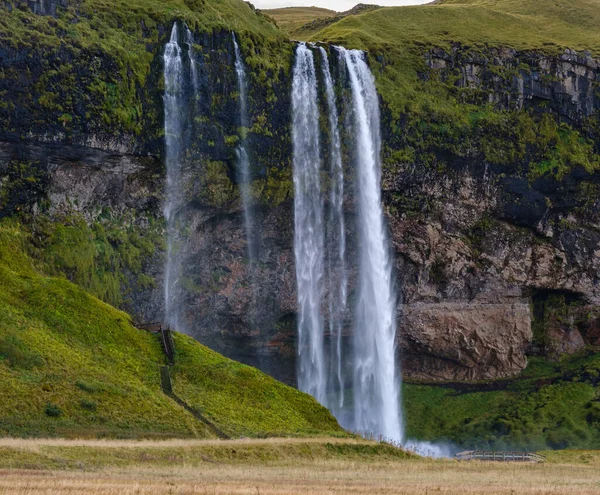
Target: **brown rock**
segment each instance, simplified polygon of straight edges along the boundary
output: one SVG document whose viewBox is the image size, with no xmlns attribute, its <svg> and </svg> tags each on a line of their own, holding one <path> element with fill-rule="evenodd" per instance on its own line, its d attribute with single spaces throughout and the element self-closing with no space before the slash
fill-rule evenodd
<svg viewBox="0 0 600 495">
<path fill-rule="evenodd" d="M 446 303 L 436 304 L 413 304 L 405 306 L 402 318 L 399 335 L 403 356 L 403 374 L 411 378 L 430 381 L 495 379 L 513 375 L 524 369 L 527 363 L 525 352 L 532 339 L 529 306 L 523 303 L 506 304 Z"/>
</svg>

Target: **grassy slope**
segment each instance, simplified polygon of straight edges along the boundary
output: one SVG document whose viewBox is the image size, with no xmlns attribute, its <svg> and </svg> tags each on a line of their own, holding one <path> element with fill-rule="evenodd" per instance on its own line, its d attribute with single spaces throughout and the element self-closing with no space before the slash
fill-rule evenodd
<svg viewBox="0 0 600 495">
<path fill-rule="evenodd" d="M 418 459 L 415 455 L 387 444 L 358 439 L 313 438 L 309 439 L 244 439 L 225 442 L 194 440 L 131 441 L 115 440 L 66 440 L 41 439 L 7 440 L 6 445 L 0 443 L 0 469 L 51 469 L 59 467 L 66 470 L 80 470 L 82 463 L 89 471 L 115 467 L 133 467 L 141 464 L 149 468 L 173 467 L 173 459 L 177 459 L 178 466 L 200 468 L 208 462 L 220 464 L 250 464 L 342 461 L 367 462 L 380 462 Z"/>
<path fill-rule="evenodd" d="M 519 49 L 534 49 L 553 47 L 567 47 L 580 50 L 589 50 L 600 53 L 600 34 L 595 28 L 600 20 L 600 3 L 595 0 L 587 0 L 540 2 L 533 0 L 446 0 L 438 4 L 432 5 L 385 8 L 361 15 L 348 17 L 310 37 L 335 42 L 344 42 L 353 47 L 396 47 L 406 44 L 424 44 L 447 47 L 451 42 L 479 45 L 483 44 L 509 46 Z"/>
<path fill-rule="evenodd" d="M 407 415 L 409 435 L 417 438 L 434 440 L 445 439 L 466 447 L 541 450 L 548 448 L 595 448 L 600 440 L 600 354 L 590 353 L 558 363 L 551 363 L 538 358 L 531 360 L 527 369 L 516 379 L 502 383 L 495 387 L 493 382 L 478 387 L 453 385 L 447 387 L 404 384 L 404 402 Z"/>
<path fill-rule="evenodd" d="M 289 7 L 283 8 L 262 10 L 262 12 L 273 18 L 281 29 L 289 34 L 293 33 L 300 27 L 313 20 L 335 16 L 337 12 L 329 9 L 314 7 Z"/>
<path fill-rule="evenodd" d="M 24 253 L 29 249 L 27 237 L 17 225 L 2 223 L 0 227 L 0 396 L 0 435 L 111 435 L 132 436 L 165 435 L 206 437 L 211 435 L 191 415 L 161 392 L 158 367 L 164 363 L 164 357 L 156 337 L 133 327 L 128 316 L 93 297 L 63 278 L 46 277 L 33 267 L 31 261 Z M 224 358 L 186 337 L 177 336 L 177 345 L 181 347 L 174 378 L 175 389 L 183 399 L 201 407 L 223 429 L 232 435 L 302 434 L 340 431 L 334 419 L 311 398 L 272 379 L 256 370 Z"/>
</svg>

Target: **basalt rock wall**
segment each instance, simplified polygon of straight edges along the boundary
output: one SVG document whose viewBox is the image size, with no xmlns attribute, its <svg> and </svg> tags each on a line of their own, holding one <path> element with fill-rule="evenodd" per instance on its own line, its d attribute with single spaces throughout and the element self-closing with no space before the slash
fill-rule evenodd
<svg viewBox="0 0 600 495">
<path fill-rule="evenodd" d="M 528 354 L 555 357 L 600 343 L 600 175 L 575 166 L 560 176 L 531 176 L 521 163 L 496 163 L 475 148 L 465 155 L 434 149 L 437 165 L 395 156 L 403 129 L 395 127 L 383 96 L 385 162 L 382 179 L 385 205 L 395 259 L 399 304 L 398 346 L 405 376 L 419 381 L 480 380 L 513 376 L 526 366 Z M 293 189 L 291 170 L 289 67 L 274 69 L 267 84 L 249 67 L 251 128 L 247 136 L 254 176 L 253 192 L 259 262 L 249 265 L 236 173 L 236 147 L 238 142 L 237 89 L 230 32 L 194 33 L 194 51 L 201 74 L 198 93 L 187 95 L 194 124 L 190 125 L 184 169 L 187 184 L 185 205 L 178 217 L 187 227 L 181 301 L 185 331 L 225 355 L 258 366 L 283 381 L 295 384 L 295 274 L 293 248 Z M 0 204 L 3 216 L 25 213 L 32 226 L 39 215 L 59 223 L 67 216 L 79 215 L 90 224 L 118 217 L 142 235 L 151 228 L 163 234 L 164 168 L 161 107 L 161 50 L 169 31 L 162 26 L 159 37 L 148 42 L 150 73 L 138 91 L 143 118 L 139 134 L 113 133 L 99 120 L 85 119 L 102 105 L 82 98 L 78 113 L 66 117 L 55 106 L 41 119 L 39 84 L 45 81 L 61 96 L 62 75 L 49 72 L 68 64 L 69 83 L 84 90 L 92 84 L 96 73 L 113 74 L 111 58 L 85 52 L 80 60 L 61 50 L 42 63 L 41 54 L 0 46 L 4 73 L 0 88 L 12 97 L 0 134 Z M 500 111 L 548 114 L 582 131 L 593 126 L 600 104 L 596 89 L 598 65 L 589 55 L 569 52 L 554 56 L 492 49 L 476 56 L 458 46 L 451 51 L 433 50 L 423 54 L 422 81 L 435 78 L 465 91 L 462 97 L 474 104 L 492 104 Z M 163 319 L 162 275 L 165 245 L 157 244 L 155 251 L 145 259 L 141 270 L 154 281 L 140 289 L 130 278 L 122 280 L 123 306 L 140 323 Z M 345 199 L 350 255 L 355 251 L 353 190 L 349 185 Z M 38 98 L 26 99 L 24 91 L 39 91 Z M 355 273 L 350 269 L 350 302 Z M 346 337 L 353 331 L 348 314 Z M 292 45 L 285 52 L 291 61 Z"/>
</svg>

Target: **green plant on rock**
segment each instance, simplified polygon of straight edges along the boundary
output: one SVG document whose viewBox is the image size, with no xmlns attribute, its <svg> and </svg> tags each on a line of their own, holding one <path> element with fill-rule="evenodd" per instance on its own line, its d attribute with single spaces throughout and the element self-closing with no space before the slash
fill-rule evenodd
<svg viewBox="0 0 600 495">
<path fill-rule="evenodd" d="M 208 204 L 215 207 L 222 207 L 236 198 L 237 191 L 228 175 L 229 171 L 227 164 L 217 161 L 208 161 L 204 166 L 201 177 L 202 186 L 201 189 L 201 198 Z"/>
</svg>

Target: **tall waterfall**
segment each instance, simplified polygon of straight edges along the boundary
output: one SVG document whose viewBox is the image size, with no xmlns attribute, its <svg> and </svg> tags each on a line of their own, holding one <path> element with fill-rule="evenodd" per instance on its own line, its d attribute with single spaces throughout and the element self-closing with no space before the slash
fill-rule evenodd
<svg viewBox="0 0 600 495">
<path fill-rule="evenodd" d="M 357 275 L 353 327 L 353 348 L 351 353 L 345 354 L 342 338 L 347 302 L 346 228 L 343 209 L 344 189 L 343 149 L 333 80 L 326 51 L 320 48 L 329 132 L 329 211 L 324 232 L 323 203 L 320 180 L 321 175 L 319 110 L 317 84 L 312 50 L 302 43 L 297 46 L 293 78 L 292 93 L 295 206 L 295 249 L 298 301 L 299 387 L 328 407 L 346 427 L 403 442 L 403 432 L 400 405 L 400 385 L 395 356 L 396 318 L 396 299 L 393 286 L 392 263 L 388 242 L 381 195 L 381 147 L 379 102 L 373 78 L 362 52 L 337 49 L 349 82 L 351 98 L 348 114 L 352 123 L 343 135 L 349 139 L 348 146 L 354 159 L 357 214 Z M 329 318 L 329 352 L 324 352 L 326 339 L 322 313 L 323 297 L 326 292 Z M 345 399 L 345 387 L 352 387 L 352 397 Z M 352 369 L 352 373 L 345 376 L 345 369 Z"/>
<path fill-rule="evenodd" d="M 323 204 L 320 181 L 320 145 L 319 112 L 317 98 L 317 79 L 312 51 L 302 43 L 297 46 L 292 85 L 292 114 L 293 176 L 295 192 L 294 204 L 295 220 L 294 246 L 296 267 L 298 310 L 298 384 L 300 389 L 312 395 L 321 403 L 326 403 L 326 374 L 324 358 L 323 327 L 323 316 L 321 310 L 321 303 L 323 292 L 324 243 Z"/>
<path fill-rule="evenodd" d="M 182 149 L 182 142 L 181 138 L 183 131 L 182 111 L 184 88 L 184 75 L 182 57 L 182 51 L 178 43 L 178 28 L 174 23 L 170 38 L 164 49 L 164 76 L 165 84 L 164 107 L 164 128 L 166 143 L 166 199 L 163 211 L 167 226 L 167 246 L 164 287 L 165 317 L 165 323 L 174 328 L 179 328 L 178 319 L 178 310 L 175 303 L 177 287 L 181 269 L 177 246 L 178 232 L 176 216 L 182 202 L 182 169 L 181 165 Z"/>
<path fill-rule="evenodd" d="M 327 53 L 323 47 L 319 47 L 322 59 L 322 69 L 327 103 L 330 145 L 329 150 L 329 171 L 331 180 L 329 200 L 330 206 L 327 222 L 327 265 L 328 275 L 327 280 L 329 287 L 328 299 L 329 319 L 329 331 L 332 342 L 330 346 L 329 359 L 329 376 L 327 382 L 327 405 L 336 415 L 340 414 L 344 406 L 345 381 L 343 373 L 342 342 L 343 318 L 347 302 L 346 239 L 345 224 L 343 210 L 344 186 L 344 173 L 342 159 L 342 153 L 335 90 Z"/>
<path fill-rule="evenodd" d="M 358 295 L 354 328 L 354 408 L 355 428 L 360 431 L 374 432 L 399 442 L 403 441 L 403 429 L 400 412 L 400 391 L 395 359 L 396 313 L 396 300 L 393 288 L 392 267 L 381 199 L 381 145 L 379 103 L 373 77 L 366 63 L 362 52 L 353 50 L 344 52 L 352 92 L 353 112 L 357 166 L 359 274 L 358 283 Z"/>
<path fill-rule="evenodd" d="M 249 159 L 246 135 L 250 124 L 247 106 L 247 78 L 245 66 L 242 58 L 235 34 L 232 31 L 232 36 L 235 55 L 235 68 L 237 76 L 239 99 L 239 121 L 241 130 L 240 143 L 236 150 L 238 171 L 238 177 L 244 214 L 248 256 L 251 263 L 256 261 L 257 256 L 254 235 L 252 212 L 251 183 L 250 163 Z"/>
</svg>

